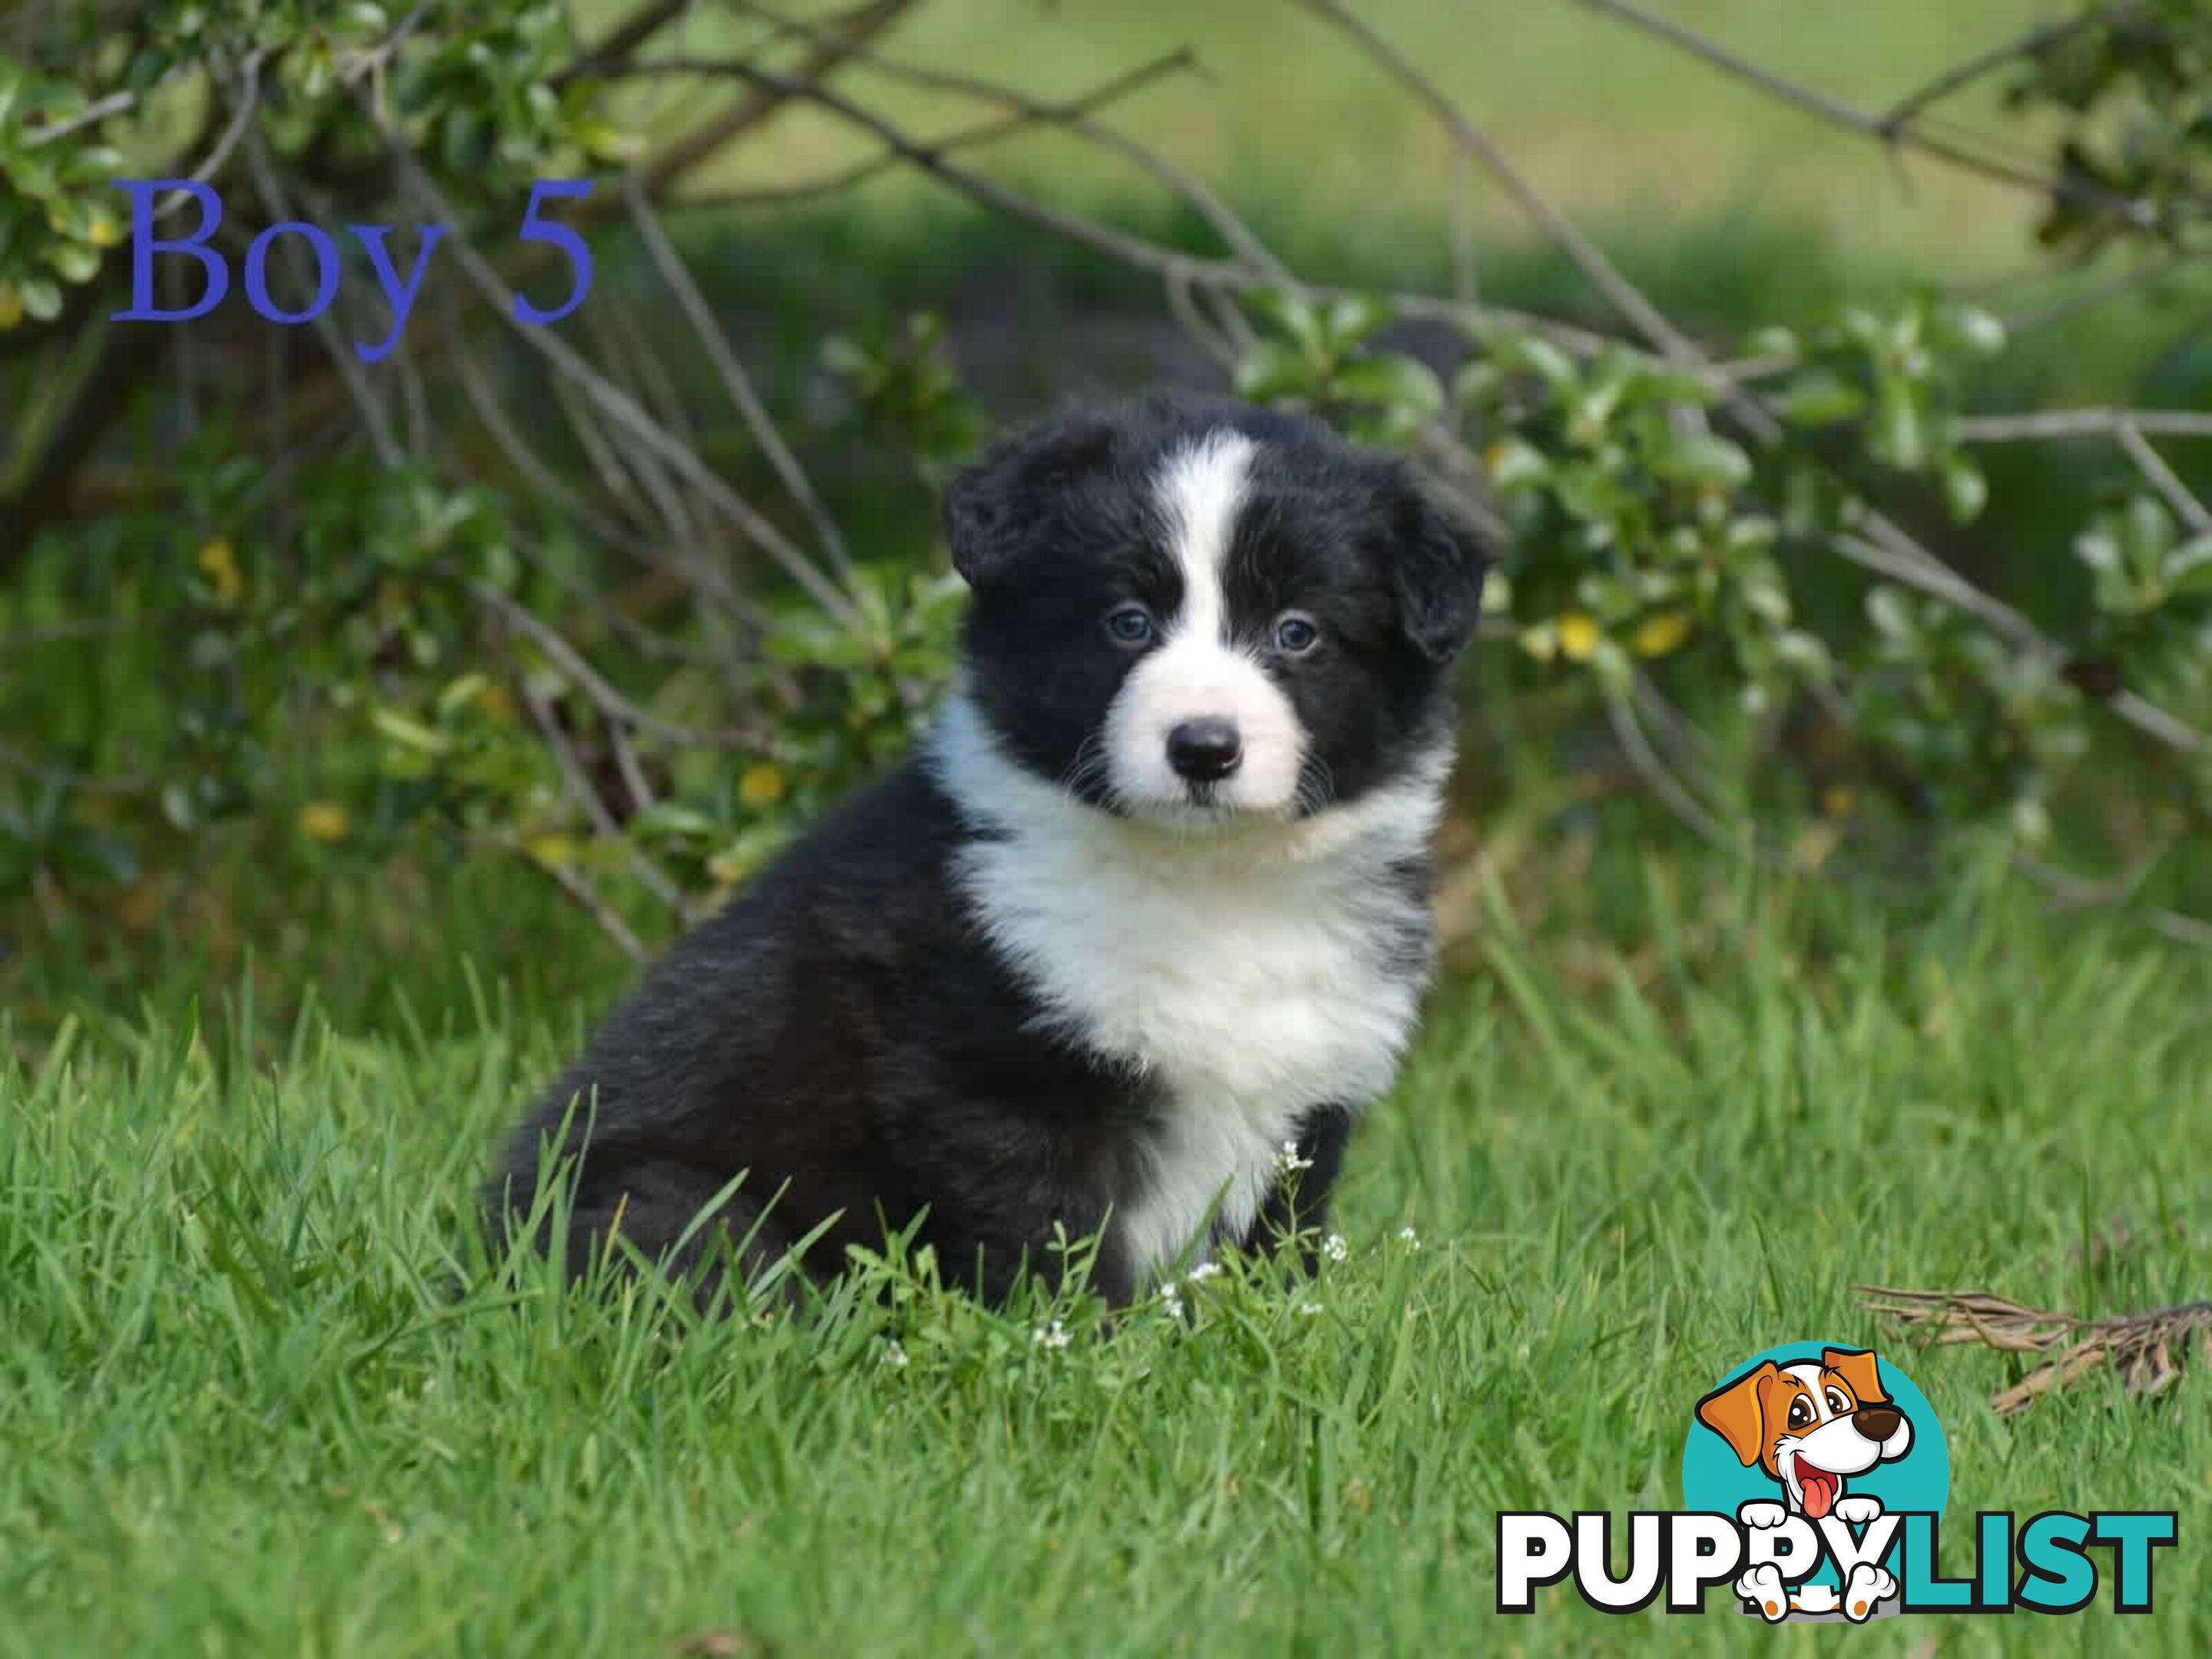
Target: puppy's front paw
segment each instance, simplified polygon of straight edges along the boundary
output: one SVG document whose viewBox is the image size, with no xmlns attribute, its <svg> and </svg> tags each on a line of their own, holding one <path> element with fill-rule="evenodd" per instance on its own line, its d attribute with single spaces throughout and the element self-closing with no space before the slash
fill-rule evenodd
<svg viewBox="0 0 2212 1659">
<path fill-rule="evenodd" d="M 1737 1514 L 1741 1524 L 1757 1529 L 1769 1529 L 1780 1527 L 1787 1518 L 1787 1510 L 1782 1504 L 1762 1500 L 1751 1500 L 1740 1505 Z"/>
<path fill-rule="evenodd" d="M 1862 1525 L 1869 1523 L 1880 1517 L 1883 1511 L 1880 1500 L 1871 1495 L 1856 1495 L 1841 1498 L 1835 1503 L 1832 1512 L 1840 1520 L 1848 1525 Z"/>
<path fill-rule="evenodd" d="M 1771 1562 L 1750 1569 L 1738 1577 L 1734 1587 L 1740 1599 L 1758 1607 L 1767 1622 L 1780 1622 L 1789 1613 L 1789 1601 L 1778 1569 Z"/>
<path fill-rule="evenodd" d="M 1854 1622 L 1864 1622 L 1881 1601 L 1895 1595 L 1897 1587 L 1893 1576 L 1873 1563 L 1862 1563 L 1853 1568 L 1844 1585 L 1842 1607 L 1847 1619 Z"/>
</svg>

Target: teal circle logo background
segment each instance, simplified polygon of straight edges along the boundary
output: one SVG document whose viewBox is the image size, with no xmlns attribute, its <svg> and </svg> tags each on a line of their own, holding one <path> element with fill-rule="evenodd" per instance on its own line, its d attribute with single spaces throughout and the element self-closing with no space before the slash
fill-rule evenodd
<svg viewBox="0 0 2212 1659">
<path fill-rule="evenodd" d="M 1891 1401 L 1911 1422 L 1913 1438 L 1905 1456 L 1850 1478 L 1845 1494 L 1873 1495 L 1887 1512 L 1923 1511 L 1941 1515 L 1948 1499 L 1950 1469 L 1947 1442 L 1929 1401 L 1905 1374 L 1877 1352 L 1877 1375 Z M 1722 1436 L 1696 1419 L 1694 1401 L 1685 1407 L 1690 1426 L 1681 1467 L 1685 1509 L 1734 1516 L 1743 1503 L 1753 1501 L 1784 1501 L 1783 1488 L 1758 1465 L 1743 1466 Z M 1819 1362 L 1824 1347 L 1860 1351 L 1856 1345 L 1840 1342 L 1801 1341 L 1778 1346 L 1750 1357 L 1717 1380 L 1704 1393 L 1715 1392 L 1770 1360 L 1779 1366 Z M 1811 1583 L 1834 1583 L 1833 1566 L 1825 1565 Z M 1883 1564 L 1894 1573 L 1897 1547 Z"/>
</svg>

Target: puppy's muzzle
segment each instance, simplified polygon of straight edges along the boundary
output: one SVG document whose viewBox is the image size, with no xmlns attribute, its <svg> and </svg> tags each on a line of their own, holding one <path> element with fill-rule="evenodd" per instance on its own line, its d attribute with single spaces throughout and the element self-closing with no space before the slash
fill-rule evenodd
<svg viewBox="0 0 2212 1659">
<path fill-rule="evenodd" d="M 1180 777 L 1194 784 L 1208 784 L 1219 781 L 1235 771 L 1243 757 L 1241 735 L 1234 722 L 1216 717 L 1203 717 L 1178 723 L 1167 734 L 1165 748 L 1170 764 Z"/>
</svg>

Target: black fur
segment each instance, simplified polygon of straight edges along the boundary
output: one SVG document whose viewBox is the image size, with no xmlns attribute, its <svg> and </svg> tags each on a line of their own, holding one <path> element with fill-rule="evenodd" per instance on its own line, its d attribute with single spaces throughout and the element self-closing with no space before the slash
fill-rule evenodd
<svg viewBox="0 0 2212 1659">
<path fill-rule="evenodd" d="M 985 939 L 949 868 L 972 828 L 919 757 L 831 814 L 734 902 L 680 942 L 596 1034 L 585 1054 L 533 1107 L 508 1149 L 489 1197 L 502 1217 L 527 1211 L 540 1178 L 540 1147 L 574 1107 L 578 1133 L 589 1121 L 567 1248 L 577 1272 L 615 1227 L 649 1257 L 663 1257 L 715 1194 L 744 1173 L 738 1195 L 671 1266 L 687 1267 L 718 1238 L 754 1233 L 753 1257 L 773 1258 L 828 1221 L 804 1261 L 817 1275 L 837 1271 L 848 1244 L 876 1245 L 927 1212 L 920 1233 L 952 1273 L 998 1297 L 1023 1267 L 1056 1279 L 1055 1231 L 1085 1237 L 1141 1188 L 1162 1099 L 1127 1063 L 1041 1026 L 1039 1002 Z M 945 519 L 956 565 L 975 589 L 965 631 L 964 677 L 974 701 L 1007 754 L 1042 779 L 1066 780 L 1127 670 L 1131 654 L 1102 631 L 1100 616 L 1132 592 L 1171 613 L 1180 578 L 1146 486 L 1173 446 L 1212 426 L 1231 424 L 1261 443 L 1249 509 L 1238 520 L 1224 583 L 1236 618 L 1267 617 L 1294 603 L 1322 623 L 1328 643 L 1275 672 L 1313 738 L 1318 805 L 1343 802 L 1392 777 L 1446 727 L 1449 662 L 1473 629 L 1483 568 L 1479 550 L 1416 488 L 1400 462 L 1352 449 L 1317 425 L 1233 405 L 1158 401 L 1073 416 L 1000 442 L 948 490 Z M 1309 1113 L 1300 1149 L 1311 1166 L 1271 1201 L 1255 1230 L 1320 1222 L 1342 1156 L 1354 1102 Z M 1092 1283 L 1116 1303 L 1134 1294 L 1137 1274 L 1108 1234 Z M 1426 939 L 1413 939 L 1389 971 L 1422 972 Z"/>
</svg>

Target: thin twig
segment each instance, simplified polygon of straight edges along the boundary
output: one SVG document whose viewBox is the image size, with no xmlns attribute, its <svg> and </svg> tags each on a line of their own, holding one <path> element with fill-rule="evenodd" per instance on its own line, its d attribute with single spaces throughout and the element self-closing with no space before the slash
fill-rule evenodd
<svg viewBox="0 0 2212 1659">
<path fill-rule="evenodd" d="M 641 708 L 613 687 L 557 632 L 522 605 L 495 589 L 481 583 L 471 583 L 471 591 L 478 602 L 518 630 L 525 634 L 611 719 L 618 719 L 640 732 L 679 745 L 760 750 L 764 747 L 760 734 L 737 728 L 717 732 L 686 727 L 666 720 Z"/>
<path fill-rule="evenodd" d="M 684 264 L 670 244 L 634 173 L 623 180 L 631 217 L 648 254 L 669 287 L 756 442 L 791 496 L 811 524 L 823 551 L 848 585 L 854 579 L 854 562 L 842 536 L 775 424 Z"/>
<path fill-rule="evenodd" d="M 2199 534 L 2212 532 L 2212 511 L 2195 495 L 2132 422 L 2121 425 L 2118 434 L 2119 445 L 2181 520 Z"/>
<path fill-rule="evenodd" d="M 2078 408 L 2010 416 L 1965 416 L 1956 422 L 1956 434 L 1963 442 L 1997 443 L 2094 437 L 2116 437 L 2124 428 L 2131 428 L 2140 434 L 2189 438 L 2212 438 L 2212 414 L 2183 410 L 2112 408 Z"/>
<path fill-rule="evenodd" d="M 690 909 L 678 885 L 623 830 L 586 773 L 546 698 L 526 682 L 522 688 L 524 700 L 539 734 L 554 757 L 570 798 L 583 811 L 599 837 L 622 848 L 634 875 L 679 921 L 690 920 Z"/>
<path fill-rule="evenodd" d="M 2075 179 L 2045 174 L 1978 155 L 1911 124 L 1893 131 L 1884 116 L 1871 114 L 1764 69 L 1692 29 L 1626 0 L 1578 0 L 1581 4 L 1632 25 L 1697 57 L 1728 74 L 1831 124 L 1888 144 L 1907 146 L 1957 167 L 2046 198 L 2059 196 L 2103 208 L 2141 229 L 2154 230 L 2159 221 L 2155 206 Z"/>
<path fill-rule="evenodd" d="M 1878 119 L 1881 130 L 1893 137 L 1903 132 L 1928 108 L 1999 69 L 2067 39 L 2108 16 L 2116 8 L 2099 7 L 2038 27 L 1949 68 L 1894 104 Z"/>
<path fill-rule="evenodd" d="M 1444 127 L 1456 146 L 1486 169 L 1526 212 L 1562 248 L 1584 276 L 1647 341 L 1673 362 L 1686 362 L 1702 356 L 1688 337 L 1630 282 L 1570 218 L 1528 182 L 1502 149 L 1472 122 L 1437 84 L 1367 22 L 1336 0 L 1297 0 L 1350 36 L 1427 106 Z"/>
<path fill-rule="evenodd" d="M 1188 67 L 1194 61 L 1187 52 L 1178 51 L 1141 64 L 1077 97 L 1006 114 L 960 128 L 931 142 L 929 148 L 942 155 L 985 146 L 1044 125 L 1064 125 L 1073 118 L 1102 110 L 1166 75 Z M 795 205 L 845 191 L 902 165 L 906 159 L 896 150 L 885 149 L 840 171 L 788 184 L 687 193 L 672 204 L 689 211 L 706 208 Z"/>
<path fill-rule="evenodd" d="M 760 547 L 833 617 L 852 627 L 860 624 L 860 615 L 852 599 L 817 570 L 775 526 L 714 473 L 692 450 L 675 441 L 625 392 L 611 382 L 549 327 L 528 325 L 512 316 L 506 295 L 490 268 L 463 240 L 456 238 L 455 256 L 473 286 L 512 323 L 521 337 L 588 395 L 595 405 L 727 518 L 756 545 Z M 452 222 L 449 206 L 397 135 L 386 132 L 386 143 L 410 193 L 439 222 Z"/>
<path fill-rule="evenodd" d="M 491 843 L 517 856 L 555 881 L 572 900 L 583 908 L 635 965 L 644 965 L 650 954 L 619 913 L 605 900 L 588 878 L 562 864 L 534 857 L 515 842 L 496 841 Z"/>
<path fill-rule="evenodd" d="M 392 433 L 388 412 L 369 384 L 357 359 L 325 308 L 318 311 L 309 321 L 358 410 L 380 464 L 389 469 L 399 467 L 404 458 Z M 249 128 L 243 149 L 255 190 L 273 223 L 294 217 L 287 204 L 283 187 L 260 135 Z M 291 260 L 295 275 L 301 268 L 296 257 Z M 288 256 L 297 251 L 288 247 Z"/>
</svg>

